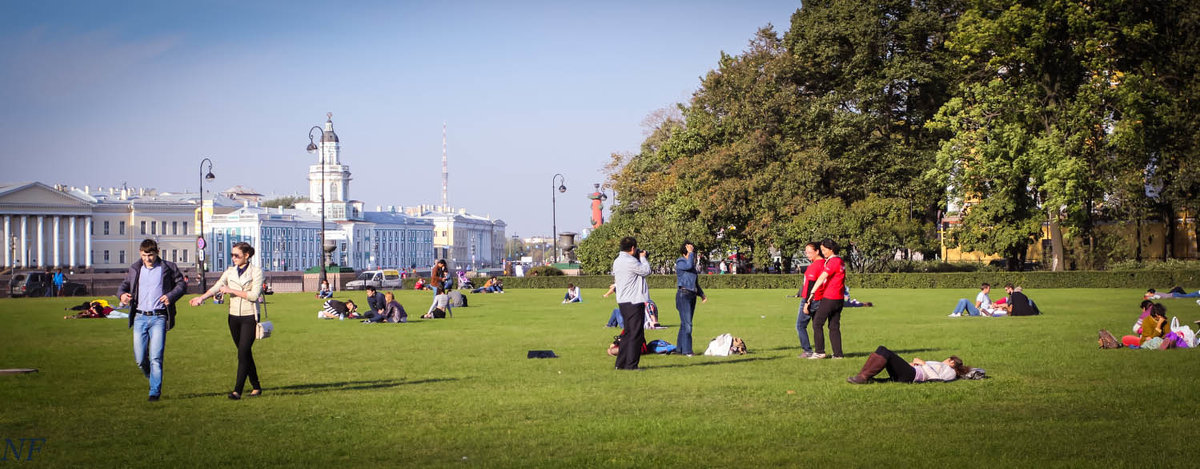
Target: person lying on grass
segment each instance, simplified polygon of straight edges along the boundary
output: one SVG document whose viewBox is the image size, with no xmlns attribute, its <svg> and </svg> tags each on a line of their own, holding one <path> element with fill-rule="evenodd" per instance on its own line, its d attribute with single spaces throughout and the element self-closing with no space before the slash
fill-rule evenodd
<svg viewBox="0 0 1200 469">
<path fill-rule="evenodd" d="M 1144 299 L 1160 299 L 1183 298 L 1200 298 L 1200 290 L 1188 294 L 1181 286 L 1174 286 L 1172 289 L 1165 293 L 1159 293 L 1153 288 L 1148 289 L 1144 296 Z"/>
<path fill-rule="evenodd" d="M 862 369 L 857 375 L 847 378 L 848 382 L 854 384 L 867 384 L 871 378 L 886 369 L 892 381 L 909 383 L 931 381 L 952 381 L 967 374 L 971 369 L 963 364 L 962 360 L 956 356 L 952 356 L 940 362 L 927 362 L 919 358 L 914 358 L 910 364 L 895 353 L 881 345 L 876 351 L 869 355 Z"/>
<path fill-rule="evenodd" d="M 359 317 L 356 312 L 357 306 L 351 299 L 344 302 L 332 299 L 325 301 L 323 309 L 318 312 L 318 317 L 324 319 L 336 319 L 355 318 Z"/>
</svg>

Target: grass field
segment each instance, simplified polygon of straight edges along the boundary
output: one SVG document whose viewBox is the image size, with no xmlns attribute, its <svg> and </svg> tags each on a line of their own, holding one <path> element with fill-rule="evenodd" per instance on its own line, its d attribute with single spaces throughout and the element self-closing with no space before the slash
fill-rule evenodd
<svg viewBox="0 0 1200 469">
<path fill-rule="evenodd" d="M 733 357 L 646 356 L 642 372 L 618 372 L 604 350 L 617 330 L 602 327 L 615 303 L 595 290 L 584 290 L 585 304 L 561 305 L 558 290 L 513 290 L 503 295 L 471 295 L 472 306 L 456 310 L 454 319 L 376 325 L 316 319 L 319 301 L 304 293 L 271 296 L 276 335 L 254 347 L 266 395 L 229 402 L 237 362 L 222 306 L 182 307 L 177 326 L 167 337 L 163 401 L 146 403 L 146 382 L 134 365 L 126 320 L 63 320 L 64 307 L 81 299 L 0 299 L 0 368 L 37 367 L 39 373 L 0 376 L 0 438 L 46 438 L 33 460 L 16 462 L 11 450 L 0 465 L 50 467 L 214 467 L 479 466 L 604 467 L 1011 466 L 1193 466 L 1198 437 L 1200 351 L 1097 350 L 1096 333 L 1101 327 L 1125 335 L 1136 316 L 1140 289 L 1029 291 L 1046 315 L 1032 318 L 946 318 L 957 298 L 975 296 L 972 290 L 860 290 L 854 295 L 878 306 L 846 310 L 843 323 L 847 360 L 801 360 L 794 329 L 796 300 L 783 290 L 712 290 L 709 303 L 697 306 L 695 333 L 698 353 L 713 336 L 727 331 L 745 339 L 752 353 Z M 881 343 L 910 358 L 942 359 L 953 353 L 986 370 L 992 379 L 946 383 L 849 385 L 845 381 Z M 647 331 L 647 338 L 675 341 L 677 320 L 670 291 L 653 290 L 669 329 Z M 1200 307 L 1190 300 L 1162 300 L 1187 325 L 1200 318 Z M 397 297 L 413 313 L 426 309 L 430 294 L 407 291 Z M 561 359 L 526 360 L 529 349 L 553 349 Z"/>
</svg>

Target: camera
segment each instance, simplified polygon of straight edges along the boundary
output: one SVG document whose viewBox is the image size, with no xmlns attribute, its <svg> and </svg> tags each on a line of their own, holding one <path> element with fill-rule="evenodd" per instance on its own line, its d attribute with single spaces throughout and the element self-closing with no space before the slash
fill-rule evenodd
<svg viewBox="0 0 1200 469">
<path fill-rule="evenodd" d="M 639 257 L 642 256 L 649 257 L 649 253 L 648 251 L 639 249 L 638 252 Z"/>
</svg>

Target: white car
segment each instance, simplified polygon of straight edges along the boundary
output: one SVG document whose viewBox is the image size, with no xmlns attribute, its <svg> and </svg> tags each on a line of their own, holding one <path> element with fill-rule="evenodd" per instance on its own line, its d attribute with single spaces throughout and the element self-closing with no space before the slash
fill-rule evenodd
<svg viewBox="0 0 1200 469">
<path fill-rule="evenodd" d="M 389 269 L 362 272 L 355 280 L 348 282 L 345 288 L 348 290 L 364 290 L 369 286 L 373 287 L 377 290 L 392 289 L 400 289 L 402 286 L 402 281 L 399 270 Z"/>
</svg>

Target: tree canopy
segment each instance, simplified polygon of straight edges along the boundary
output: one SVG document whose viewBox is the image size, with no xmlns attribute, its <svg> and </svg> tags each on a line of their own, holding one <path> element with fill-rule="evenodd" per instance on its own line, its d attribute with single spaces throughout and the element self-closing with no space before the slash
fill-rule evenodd
<svg viewBox="0 0 1200 469">
<path fill-rule="evenodd" d="M 983 0 L 877 1 L 817 0 L 805 1 L 782 36 L 770 25 L 757 30 L 740 55 L 722 53 L 689 101 L 657 115 L 638 153 L 615 156 L 608 184 L 618 195 L 610 223 L 592 233 L 579 249 L 586 270 L 607 271 L 619 237 L 633 235 L 651 251 L 671 253 L 685 237 L 708 251 L 741 252 L 757 265 L 767 265 L 770 247 L 789 257 L 809 241 L 831 236 L 852 247 L 851 266 L 862 271 L 901 252 L 932 251 L 935 230 L 948 200 L 961 207 L 961 223 L 950 235 L 962 248 L 1018 259 L 1046 225 L 1091 240 L 1099 218 L 1168 217 L 1181 208 L 1196 209 L 1200 177 L 1200 103 L 1198 82 L 1200 8 L 1185 0 L 1156 2 L 1116 1 L 1111 2 Z M 1064 250 L 1058 236 L 1054 250 L 1058 267 Z M 1094 242 L 1080 255 L 1096 257 Z M 657 261 L 666 266 L 673 258 L 665 255 Z"/>
</svg>

